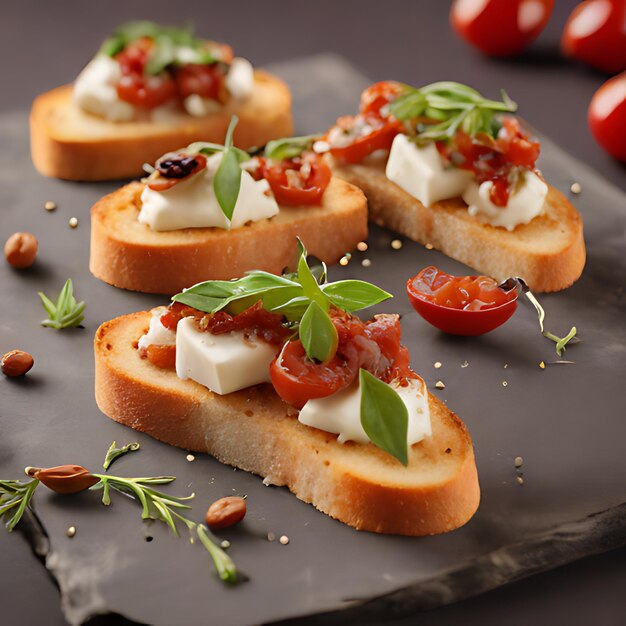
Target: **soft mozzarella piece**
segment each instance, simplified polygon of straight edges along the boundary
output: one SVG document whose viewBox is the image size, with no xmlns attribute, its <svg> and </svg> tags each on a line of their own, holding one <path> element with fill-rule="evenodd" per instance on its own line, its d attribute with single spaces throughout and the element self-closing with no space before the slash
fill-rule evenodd
<svg viewBox="0 0 626 626">
<path fill-rule="evenodd" d="M 490 191 L 493 185 L 491 181 L 481 183 L 471 182 L 463 194 L 463 199 L 468 205 L 468 213 L 493 226 L 505 228 L 510 231 L 519 225 L 528 223 L 543 212 L 548 189 L 547 184 L 534 172 L 521 170 L 517 173 L 522 178 L 511 193 L 507 204 L 504 208 L 493 204 L 490 199 Z"/>
<path fill-rule="evenodd" d="M 183 104 L 184 108 L 187 113 L 195 117 L 201 117 L 218 112 L 223 106 L 216 100 L 209 98 L 204 98 L 197 94 L 192 94 L 183 99 Z"/>
<path fill-rule="evenodd" d="M 88 112 L 116 122 L 129 121 L 135 117 L 135 110 L 134 106 L 119 99 L 116 87 L 121 77 L 121 70 L 117 61 L 105 55 L 97 55 L 80 73 L 75 82 L 73 92 L 73 98 L 79 107 Z"/>
<path fill-rule="evenodd" d="M 156 231 L 165 231 L 196 227 L 218 227 L 224 229 L 237 228 L 250 221 L 256 221 L 272 217 L 280 211 L 274 197 L 266 195 L 270 184 L 264 179 L 257 181 L 246 171 L 242 169 L 241 185 L 231 222 L 226 218 L 216 198 L 213 185 L 214 177 L 222 158 L 222 153 L 217 153 L 208 158 L 206 169 L 199 173 L 165 191 L 155 191 L 146 186 L 141 196 L 142 207 L 137 220 Z"/>
<path fill-rule="evenodd" d="M 434 142 L 429 142 L 423 146 L 419 146 L 405 135 L 399 134 L 394 138 L 386 168 L 386 177 L 428 207 L 439 201 L 461 195 L 473 177 L 470 172 L 453 167 L 446 167 L 438 151 Z"/>
<path fill-rule="evenodd" d="M 298 418 L 301 423 L 338 435 L 338 442 L 343 443 L 349 440 L 362 443 L 368 443 L 369 439 L 361 424 L 360 415 L 361 392 L 359 384 L 356 380 L 351 386 L 330 396 L 308 401 L 301 410 Z M 412 445 L 431 435 L 431 426 L 427 391 L 425 386 L 420 379 L 412 379 L 406 387 L 400 386 L 392 382 L 390 386 L 396 391 L 407 407 L 408 415 L 408 431 L 407 435 L 408 445 Z"/>
<path fill-rule="evenodd" d="M 167 307 L 163 306 L 152 309 L 151 314 L 151 318 L 148 332 L 139 339 L 138 345 L 139 349 L 145 349 L 151 345 L 156 345 L 163 346 L 176 344 L 176 333 L 162 325 L 160 320 L 161 316 L 167 312 Z"/>
<path fill-rule="evenodd" d="M 254 86 L 254 70 L 252 65 L 247 59 L 240 57 L 235 57 L 233 60 L 225 79 L 226 88 L 234 99 L 241 100 L 246 99 L 251 96 Z"/>
<path fill-rule="evenodd" d="M 270 381 L 269 372 L 269 365 L 276 355 L 278 349 L 267 342 L 250 337 L 246 338 L 241 330 L 218 335 L 197 329 L 194 318 L 185 318 L 178 323 L 176 335 L 176 373 L 180 379 L 191 379 L 205 386 L 213 392 L 222 395 L 237 391 L 258 384 Z"/>
</svg>

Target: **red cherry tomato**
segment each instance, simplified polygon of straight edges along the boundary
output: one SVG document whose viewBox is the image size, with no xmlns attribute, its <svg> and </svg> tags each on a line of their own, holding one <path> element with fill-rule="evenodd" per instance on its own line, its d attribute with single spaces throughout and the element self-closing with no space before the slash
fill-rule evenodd
<svg viewBox="0 0 626 626">
<path fill-rule="evenodd" d="M 450 21 L 455 31 L 469 43 L 488 55 L 497 56 L 511 56 L 523 51 L 541 32 L 550 18 L 555 0 L 455 0 L 451 8 Z"/>
<path fill-rule="evenodd" d="M 500 289 L 494 279 L 483 276 L 467 276 L 455 277 L 431 266 L 424 269 L 407 281 L 407 295 L 414 309 L 427 321 L 444 332 L 451 334 L 474 336 L 489 332 L 506 322 L 513 314 L 517 306 L 517 291 L 513 289 L 506 291 Z"/>
<path fill-rule="evenodd" d="M 175 80 L 179 95 L 183 99 L 192 94 L 196 94 L 204 98 L 212 99 L 220 102 L 224 100 L 224 74 L 219 64 L 206 65 L 196 64 L 187 64 L 177 69 L 175 75 Z"/>
<path fill-rule="evenodd" d="M 403 89 L 402 85 L 394 81 L 383 81 L 374 84 L 363 91 L 360 100 L 360 113 L 364 115 L 380 115 L 380 110 L 399 96 Z"/>
<path fill-rule="evenodd" d="M 561 46 L 563 53 L 586 63 L 602 71 L 609 73 L 615 73 L 626 70 L 626 2 L 622 0 L 587 0 L 576 7 L 571 14 L 565 26 L 561 41 Z"/>
<path fill-rule="evenodd" d="M 325 135 L 331 146 L 329 151 L 334 158 L 343 163 L 358 163 L 373 152 L 380 150 L 389 150 L 394 139 L 401 129 L 401 123 L 394 119 L 381 119 L 373 115 L 366 116 L 359 115 L 355 116 L 345 116 L 338 119 L 335 127 Z M 345 145 L 340 145 L 332 141 L 333 134 L 340 134 L 345 140 Z"/>
<path fill-rule="evenodd" d="M 297 408 L 301 409 L 308 400 L 328 396 L 346 387 L 354 380 L 356 373 L 352 366 L 337 354 L 328 363 L 315 363 L 308 358 L 300 340 L 294 340 L 286 343 L 282 350 L 270 366 L 270 379 L 278 395 L 287 403 Z"/>
<path fill-rule="evenodd" d="M 308 156 L 291 159 L 269 164 L 265 160 L 262 164 L 262 175 L 268 182 L 277 202 L 282 205 L 291 206 L 314 205 L 320 205 L 325 191 L 329 184 L 332 176 L 330 169 L 321 156 Z"/>
<path fill-rule="evenodd" d="M 594 95 L 588 108 L 588 124 L 595 139 L 609 154 L 622 161 L 626 161 L 626 71 L 619 75 L 612 78 L 603 84 Z"/>
</svg>

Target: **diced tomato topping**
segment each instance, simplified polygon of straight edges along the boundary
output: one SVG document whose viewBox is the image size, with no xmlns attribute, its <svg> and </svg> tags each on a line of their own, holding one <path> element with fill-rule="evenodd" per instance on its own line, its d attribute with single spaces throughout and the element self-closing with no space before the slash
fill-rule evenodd
<svg viewBox="0 0 626 626">
<path fill-rule="evenodd" d="M 499 288 L 497 282 L 492 278 L 485 276 L 454 276 L 440 270 L 433 266 L 429 266 L 418 273 L 409 283 L 410 294 L 419 298 L 445 307 L 468 311 L 476 311 L 494 308 L 511 301 L 518 297 L 515 289 L 505 291 Z"/>
<path fill-rule="evenodd" d="M 149 345 L 145 350 L 145 357 L 153 364 L 158 367 L 165 369 L 175 369 L 176 353 L 176 345 Z"/>
<path fill-rule="evenodd" d="M 371 114 L 386 117 L 381 110 L 397 98 L 403 90 L 403 85 L 394 81 L 382 81 L 373 84 L 362 92 L 360 103 L 360 113 L 364 115 Z"/>
<path fill-rule="evenodd" d="M 344 163 L 358 163 L 375 151 L 382 150 L 389 150 L 394 138 L 402 129 L 401 123 L 393 118 L 382 119 L 376 115 L 359 115 L 355 116 L 344 116 L 338 119 L 335 126 L 329 130 L 325 137 L 330 146 L 330 153 L 337 160 Z"/>
<path fill-rule="evenodd" d="M 288 206 L 320 205 L 325 191 L 331 179 L 331 170 L 320 155 L 304 154 L 303 156 L 277 162 L 259 159 L 260 165 L 256 172 L 267 180 L 276 200 L 280 204 Z"/>
<path fill-rule="evenodd" d="M 457 132 L 454 140 L 448 143 L 437 142 L 438 150 L 442 156 L 460 168 L 472 171 L 478 182 L 493 181 L 493 186 L 490 193 L 490 200 L 497 206 L 503 207 L 507 205 L 512 183 L 511 172 L 514 167 L 534 169 L 540 150 L 540 144 L 529 139 L 520 127 L 519 121 L 511 115 L 503 118 L 503 125 L 495 139 L 483 133 L 472 137 L 462 131 Z"/>
<path fill-rule="evenodd" d="M 227 98 L 224 81 L 224 72 L 222 66 L 218 64 L 205 65 L 201 64 L 187 64 L 177 69 L 175 75 L 175 80 L 179 95 L 183 99 L 191 95 L 196 94 L 204 98 L 212 99 L 223 103 Z"/>
<path fill-rule="evenodd" d="M 205 156 L 201 154 L 197 154 L 192 156 L 181 153 L 166 154 L 157 161 L 155 171 L 148 179 L 147 186 L 154 191 L 164 191 L 171 188 L 177 184 L 188 179 L 206 168 L 207 160 Z"/>
</svg>

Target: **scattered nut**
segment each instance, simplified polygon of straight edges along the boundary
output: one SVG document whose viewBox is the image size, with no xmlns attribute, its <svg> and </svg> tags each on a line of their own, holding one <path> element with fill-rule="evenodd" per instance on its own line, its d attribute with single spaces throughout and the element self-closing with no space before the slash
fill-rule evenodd
<svg viewBox="0 0 626 626">
<path fill-rule="evenodd" d="M 289 542 L 289 537 L 285 535 L 282 535 L 279 540 L 279 542 L 283 545 L 287 545 Z"/>
<path fill-rule="evenodd" d="M 74 526 L 69 526 L 66 532 L 67 537 L 72 538 L 76 535 L 76 527 Z"/>
<path fill-rule="evenodd" d="M 391 241 L 391 245 L 392 249 L 397 250 L 401 249 L 403 245 L 402 241 L 398 239 L 395 239 Z"/>
<path fill-rule="evenodd" d="M 525 484 L 524 483 L 524 480 L 522 476 L 517 476 L 516 479 L 517 483 L 521 485 Z"/>
<path fill-rule="evenodd" d="M 505 387 L 509 384 L 508 383 L 505 379 L 503 382 L 502 380 L 502 386 Z"/>
<path fill-rule="evenodd" d="M 570 188 L 571 193 L 575 194 L 576 195 L 580 194 L 582 191 L 582 187 L 580 183 L 576 182 L 573 182 Z"/>
<path fill-rule="evenodd" d="M 432 250 L 433 248 L 433 244 L 429 243 L 428 243 L 424 245 L 427 250 Z"/>
<path fill-rule="evenodd" d="M 539 367 L 542 369 L 545 369 L 546 365 L 545 367 L 545 363 L 546 362 L 542 361 L 539 363 Z"/>
<path fill-rule="evenodd" d="M 195 456 L 192 454 L 187 454 L 186 456 L 186 460 L 189 462 L 191 462 L 195 461 Z"/>
<path fill-rule="evenodd" d="M 516 468 L 520 468 L 523 464 L 523 459 L 521 456 L 517 456 L 514 461 L 515 465 Z"/>
<path fill-rule="evenodd" d="M 363 259 L 361 263 L 363 267 L 370 267 L 372 263 L 370 259 L 366 258 L 367 259 Z"/>
<path fill-rule="evenodd" d="M 368 245 L 366 242 L 362 241 L 357 244 L 357 249 L 362 252 L 367 250 L 368 249 Z"/>
<path fill-rule="evenodd" d="M 77 228 L 77 227 L 79 223 L 78 218 L 74 217 L 70 217 L 69 222 L 68 221 L 70 228 L 74 229 Z"/>
<path fill-rule="evenodd" d="M 438 389 L 445 389 L 445 383 L 442 381 L 440 380 L 435 383 L 435 387 Z"/>
<path fill-rule="evenodd" d="M 223 549 L 227 549 L 231 546 L 231 542 L 227 540 L 222 540 L 220 544 L 220 545 Z"/>
<path fill-rule="evenodd" d="M 56 210 L 57 206 L 57 204 L 55 202 L 51 201 L 46 201 L 44 205 L 44 209 L 47 211 L 52 211 Z"/>
<path fill-rule="evenodd" d="M 461 364 L 461 368 L 467 368 L 469 366 L 469 362 L 466 360 L 462 363 Z"/>
<path fill-rule="evenodd" d="M 221 529 L 229 527 L 241 521 L 244 517 L 246 513 L 246 502 L 244 498 L 236 496 L 230 496 L 219 499 L 210 506 L 206 514 L 205 520 L 208 526 L 213 529 Z"/>
<path fill-rule="evenodd" d="M 34 363 L 33 357 L 29 353 L 19 350 L 12 350 L 2 356 L 1 363 L 2 373 L 9 377 L 16 377 L 25 375 L 32 367 Z"/>
<path fill-rule="evenodd" d="M 342 266 L 347 266 L 349 263 L 351 256 L 349 253 L 345 255 L 339 260 L 339 264 Z"/>
<path fill-rule="evenodd" d="M 10 236 L 6 242 L 4 250 L 7 262 L 13 267 L 18 269 L 30 267 L 34 263 L 38 249 L 38 242 L 36 238 L 33 234 L 26 232 L 19 232 Z"/>
<path fill-rule="evenodd" d="M 438 369 L 442 367 L 442 363 L 438 361 L 433 364 L 434 369 L 435 368 Z"/>
</svg>

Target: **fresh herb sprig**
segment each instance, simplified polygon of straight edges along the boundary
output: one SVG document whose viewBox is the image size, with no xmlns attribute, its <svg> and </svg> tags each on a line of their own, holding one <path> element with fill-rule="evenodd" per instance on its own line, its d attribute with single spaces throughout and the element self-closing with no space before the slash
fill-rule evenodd
<svg viewBox="0 0 626 626">
<path fill-rule="evenodd" d="M 86 305 L 84 301 L 77 302 L 73 293 L 73 285 L 72 281 L 69 277 L 58 296 L 56 302 L 52 302 L 43 292 L 38 292 L 44 308 L 49 317 L 41 322 L 42 326 L 58 329 L 80 326 L 84 318 L 84 312 Z"/>
<path fill-rule="evenodd" d="M 479 92 L 465 85 L 450 81 L 443 81 L 417 88 L 406 86 L 403 92 L 389 107 L 389 112 L 399 120 L 407 122 L 414 119 L 425 118 L 435 123 L 417 122 L 417 141 L 442 140 L 451 140 L 459 129 L 473 136 L 480 132 L 495 136 L 498 129 L 496 114 L 504 112 L 516 112 L 517 106 L 503 90 L 501 101 L 484 98 Z"/>
<path fill-rule="evenodd" d="M 300 136 L 284 138 L 269 141 L 264 148 L 264 156 L 269 159 L 274 160 L 278 160 L 291 159 L 301 155 L 304 151 L 311 150 L 314 142 L 319 138 L 319 135 L 308 135 L 304 136 Z"/>
<path fill-rule="evenodd" d="M 298 240 L 300 254 L 296 273 L 279 276 L 260 271 L 251 271 L 240 279 L 229 281 L 207 281 L 196 285 L 174 296 L 172 300 L 210 314 L 224 309 L 230 314 L 237 314 L 259 301 L 267 311 L 285 316 L 291 328 L 298 332 L 308 357 L 317 361 L 326 361 L 333 356 L 337 347 L 337 332 L 329 314 L 331 305 L 350 313 L 372 306 L 392 297 L 389 293 L 365 281 L 349 280 L 327 283 L 325 266 L 315 269 L 308 266 L 307 252 L 302 242 Z"/>
<path fill-rule="evenodd" d="M 6 519 L 5 524 L 8 531 L 12 531 L 21 519 L 24 513 L 29 506 L 33 495 L 40 482 L 36 478 L 29 481 L 5 480 L 0 480 L 0 519 Z"/>
<path fill-rule="evenodd" d="M 108 470 L 111 465 L 115 460 L 124 455 L 130 452 L 137 451 L 140 449 L 140 444 L 137 442 L 133 442 L 126 445 L 120 448 L 116 447 L 116 441 L 113 441 L 106 454 L 105 459 L 103 463 L 103 469 Z"/>
</svg>

